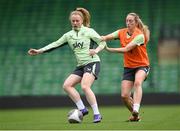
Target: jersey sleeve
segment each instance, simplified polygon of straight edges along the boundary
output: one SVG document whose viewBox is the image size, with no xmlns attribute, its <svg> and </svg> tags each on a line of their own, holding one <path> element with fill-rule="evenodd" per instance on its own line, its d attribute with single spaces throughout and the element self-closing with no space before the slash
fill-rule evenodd
<svg viewBox="0 0 180 131">
<path fill-rule="evenodd" d="M 112 35 L 114 39 L 118 39 L 120 37 L 118 36 L 119 30 L 116 31 L 110 34 Z"/>
<path fill-rule="evenodd" d="M 101 40 L 101 36 L 93 29 L 91 29 L 90 34 L 90 38 L 97 43 L 100 47 L 104 48 L 106 46 L 106 42 Z"/>
<path fill-rule="evenodd" d="M 136 36 L 131 42 L 132 43 L 139 46 L 143 44 L 144 44 L 145 40 L 144 35 L 142 34 L 140 34 Z"/>
<path fill-rule="evenodd" d="M 57 48 L 67 43 L 66 37 L 64 33 L 64 35 L 56 41 L 51 43 L 48 45 L 40 49 L 41 51 L 46 52 Z"/>
</svg>

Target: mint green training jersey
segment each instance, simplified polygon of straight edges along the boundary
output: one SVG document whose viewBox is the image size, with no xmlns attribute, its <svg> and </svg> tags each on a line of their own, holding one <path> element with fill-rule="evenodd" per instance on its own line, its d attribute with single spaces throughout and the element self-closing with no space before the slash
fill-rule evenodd
<svg viewBox="0 0 180 131">
<path fill-rule="evenodd" d="M 45 52 L 50 50 L 61 46 L 67 43 L 72 50 L 75 55 L 75 56 L 77 60 L 77 66 L 80 66 L 85 65 L 89 63 L 100 61 L 100 59 L 98 55 L 96 54 L 92 56 L 89 55 L 89 49 L 91 49 L 91 41 L 94 41 L 99 46 L 103 48 L 105 47 L 106 43 L 107 42 L 102 41 L 100 36 L 94 29 L 86 27 L 82 25 L 79 31 L 72 30 L 66 33 L 60 38 L 57 41 L 53 42 L 46 46 L 40 49 L 41 51 Z"/>
</svg>

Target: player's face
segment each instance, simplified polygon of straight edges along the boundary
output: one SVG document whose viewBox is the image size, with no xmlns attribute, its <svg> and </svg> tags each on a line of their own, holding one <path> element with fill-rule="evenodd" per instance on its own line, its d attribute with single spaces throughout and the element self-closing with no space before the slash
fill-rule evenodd
<svg viewBox="0 0 180 131">
<path fill-rule="evenodd" d="M 126 18 L 126 24 L 127 28 L 131 30 L 135 28 L 136 26 L 136 24 L 134 16 L 130 15 L 129 14 Z"/>
<path fill-rule="evenodd" d="M 80 15 L 76 14 L 73 14 L 71 17 L 71 24 L 73 29 L 75 30 L 79 30 L 79 29 L 81 26 L 83 22 L 83 21 Z"/>
</svg>

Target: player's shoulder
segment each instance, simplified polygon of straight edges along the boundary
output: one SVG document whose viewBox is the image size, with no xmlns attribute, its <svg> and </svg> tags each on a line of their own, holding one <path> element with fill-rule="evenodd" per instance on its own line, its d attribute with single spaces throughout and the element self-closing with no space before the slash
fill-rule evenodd
<svg viewBox="0 0 180 131">
<path fill-rule="evenodd" d="M 87 27 L 83 27 L 83 32 L 87 32 L 85 33 L 90 35 L 88 36 L 93 36 L 98 34 L 93 28 Z"/>
<path fill-rule="evenodd" d="M 126 28 L 121 28 L 119 29 L 118 30 L 119 33 L 127 32 L 129 30 Z"/>
<path fill-rule="evenodd" d="M 119 35 L 122 34 L 126 33 L 128 30 L 127 28 L 121 28 L 117 30 L 117 31 Z"/>
<path fill-rule="evenodd" d="M 75 32 L 72 30 L 69 31 L 65 33 L 64 34 L 65 37 L 72 36 Z"/>
<path fill-rule="evenodd" d="M 90 27 L 87 27 L 83 26 L 83 30 L 88 31 L 94 31 L 94 29 Z"/>
<path fill-rule="evenodd" d="M 128 30 L 127 28 L 121 28 L 117 30 L 119 36 L 124 37 L 124 34 L 126 34 Z"/>
<path fill-rule="evenodd" d="M 71 34 L 75 31 L 72 30 L 69 31 L 64 34 L 65 35 Z"/>
</svg>

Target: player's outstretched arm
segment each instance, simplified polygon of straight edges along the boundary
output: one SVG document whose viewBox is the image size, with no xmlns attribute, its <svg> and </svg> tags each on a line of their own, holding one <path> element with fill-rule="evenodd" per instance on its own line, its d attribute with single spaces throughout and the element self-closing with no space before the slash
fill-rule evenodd
<svg viewBox="0 0 180 131">
<path fill-rule="evenodd" d="M 117 53 L 123 53 L 128 52 L 135 48 L 137 45 L 132 42 L 133 43 L 129 43 L 127 46 L 119 48 L 110 48 L 107 46 L 106 45 L 106 50 L 110 52 Z"/>
<path fill-rule="evenodd" d="M 36 49 L 32 49 L 32 48 L 28 50 L 28 54 L 32 56 L 33 56 L 43 53 L 43 51 Z"/>
</svg>

